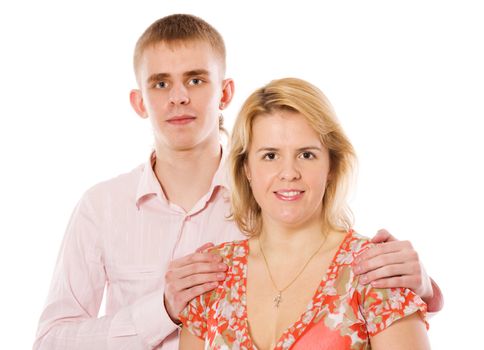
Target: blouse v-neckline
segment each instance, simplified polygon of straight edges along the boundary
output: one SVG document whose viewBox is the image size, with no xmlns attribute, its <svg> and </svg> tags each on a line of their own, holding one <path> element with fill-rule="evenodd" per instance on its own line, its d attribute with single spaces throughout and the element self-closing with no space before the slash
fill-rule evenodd
<svg viewBox="0 0 484 350">
<path fill-rule="evenodd" d="M 335 253 L 311 299 L 308 303 L 305 310 L 296 321 L 289 326 L 282 334 L 277 341 L 274 350 L 281 350 L 286 348 L 285 345 L 292 346 L 300 337 L 317 314 L 318 309 L 322 304 L 325 295 L 322 292 L 328 281 L 336 277 L 335 270 L 337 262 L 337 258 L 344 246 L 347 240 L 351 239 L 353 232 L 351 229 L 341 241 L 338 248 Z M 239 295 L 244 296 L 240 299 L 243 310 L 243 314 L 241 322 L 242 330 L 249 342 L 251 350 L 258 350 L 251 337 L 248 317 L 246 293 L 247 289 L 248 258 L 250 253 L 249 244 L 249 239 L 242 241 L 242 246 L 245 252 L 241 261 L 244 267 L 238 270 L 241 281 L 239 285 Z"/>
</svg>

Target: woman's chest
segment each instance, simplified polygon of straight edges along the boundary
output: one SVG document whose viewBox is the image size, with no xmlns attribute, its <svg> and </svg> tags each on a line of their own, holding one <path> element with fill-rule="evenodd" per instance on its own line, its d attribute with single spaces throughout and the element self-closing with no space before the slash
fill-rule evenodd
<svg viewBox="0 0 484 350">
<path fill-rule="evenodd" d="M 273 349 L 278 341 L 283 335 L 287 331 L 298 322 L 307 310 L 311 308 L 312 301 L 316 291 L 321 282 L 321 270 L 317 271 L 308 271 L 308 274 L 301 275 L 298 279 L 291 282 L 291 278 L 280 281 L 279 285 L 274 285 L 264 269 L 252 275 L 250 272 L 256 270 L 257 266 L 250 266 L 249 273 L 247 280 L 247 294 L 246 298 L 247 306 L 247 319 L 250 332 L 250 336 L 259 349 Z"/>
<path fill-rule="evenodd" d="M 338 294 L 343 289 L 331 283 L 327 285 L 314 287 L 307 295 L 300 292 L 306 288 L 297 287 L 294 293 L 282 294 L 282 299 L 277 309 L 274 303 L 274 290 L 267 284 L 257 284 L 255 279 L 253 284 L 240 278 L 230 279 L 221 289 L 217 299 L 213 301 L 207 313 L 208 325 L 207 346 L 211 349 L 233 348 L 246 349 L 305 349 L 309 348 L 320 349 L 366 349 L 368 345 L 365 324 L 359 313 L 357 302 L 348 291 Z"/>
</svg>

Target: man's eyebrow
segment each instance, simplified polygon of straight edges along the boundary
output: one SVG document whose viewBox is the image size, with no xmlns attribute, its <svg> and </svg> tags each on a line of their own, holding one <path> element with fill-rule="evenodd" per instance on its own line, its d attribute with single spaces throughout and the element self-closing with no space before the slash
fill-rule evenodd
<svg viewBox="0 0 484 350">
<path fill-rule="evenodd" d="M 171 76 L 169 73 L 155 73 L 148 77 L 147 82 L 150 83 L 158 82 L 164 80 L 165 80 Z M 184 78 L 185 77 L 198 76 L 209 76 L 210 74 L 209 70 L 203 69 L 195 69 L 183 73 Z"/>
<path fill-rule="evenodd" d="M 209 76 L 210 74 L 210 72 L 208 70 L 204 69 L 194 69 L 196 70 L 191 70 L 183 73 L 184 76 L 197 76 L 204 75 Z"/>
<path fill-rule="evenodd" d="M 170 77 L 170 74 L 166 73 L 155 73 L 148 77 L 147 81 L 148 83 L 152 83 L 164 80 L 169 77 Z"/>
</svg>

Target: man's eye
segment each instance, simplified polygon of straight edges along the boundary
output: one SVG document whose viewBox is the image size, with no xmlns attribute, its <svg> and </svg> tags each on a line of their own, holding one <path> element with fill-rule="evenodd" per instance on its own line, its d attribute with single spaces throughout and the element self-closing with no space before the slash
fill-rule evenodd
<svg viewBox="0 0 484 350">
<path fill-rule="evenodd" d="M 302 152 L 300 156 L 301 158 L 306 159 L 314 159 L 315 157 L 315 155 L 311 152 L 305 151 L 307 152 Z"/>
<path fill-rule="evenodd" d="M 162 89 L 167 87 L 167 83 L 162 81 L 161 81 L 155 84 L 156 89 L 157 88 Z"/>
<path fill-rule="evenodd" d="M 263 159 L 268 160 L 275 160 L 276 158 L 276 154 L 274 152 L 271 152 L 264 154 Z"/>
<path fill-rule="evenodd" d="M 189 81 L 189 85 L 198 85 L 202 84 L 203 81 L 202 80 L 197 78 L 194 78 Z"/>
</svg>

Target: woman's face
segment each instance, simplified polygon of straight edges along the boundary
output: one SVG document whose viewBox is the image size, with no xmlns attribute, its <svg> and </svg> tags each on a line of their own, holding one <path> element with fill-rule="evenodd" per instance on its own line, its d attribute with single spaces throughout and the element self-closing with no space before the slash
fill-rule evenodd
<svg viewBox="0 0 484 350">
<path fill-rule="evenodd" d="M 330 168 L 329 152 L 322 144 L 317 133 L 310 126 L 303 115 L 297 112 L 283 111 L 276 111 L 268 115 L 262 115 L 255 118 L 252 127 L 252 138 L 245 169 L 246 175 L 251 182 L 252 192 L 262 211 L 262 218 L 265 224 L 270 222 L 296 228 L 321 219 L 322 201 Z"/>
</svg>

